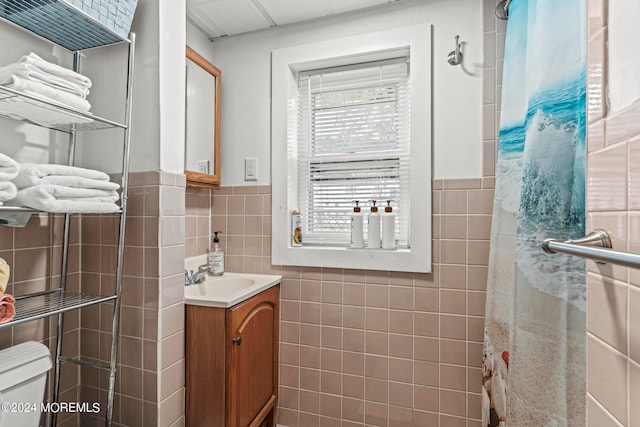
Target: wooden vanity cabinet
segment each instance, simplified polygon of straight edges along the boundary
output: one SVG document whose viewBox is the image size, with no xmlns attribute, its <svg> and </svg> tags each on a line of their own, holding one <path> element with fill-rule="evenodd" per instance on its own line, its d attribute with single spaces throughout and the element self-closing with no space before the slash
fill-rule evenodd
<svg viewBox="0 0 640 427">
<path fill-rule="evenodd" d="M 277 399 L 278 381 L 278 352 L 279 284 L 231 308 L 220 308 L 190 305 L 186 306 L 186 425 L 190 427 L 261 427 L 265 421 L 268 427 L 274 427 L 274 411 Z"/>
</svg>

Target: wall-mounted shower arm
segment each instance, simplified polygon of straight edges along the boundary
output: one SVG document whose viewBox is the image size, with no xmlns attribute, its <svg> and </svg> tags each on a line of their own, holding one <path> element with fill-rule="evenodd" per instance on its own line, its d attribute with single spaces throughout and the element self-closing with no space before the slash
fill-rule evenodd
<svg viewBox="0 0 640 427">
<path fill-rule="evenodd" d="M 583 238 L 573 240 L 561 241 L 554 239 L 545 239 L 541 246 L 544 252 L 551 254 L 556 253 L 562 253 L 594 260 L 600 263 L 609 263 L 640 269 L 640 255 L 612 250 L 611 240 L 608 231 L 597 229 Z"/>
</svg>

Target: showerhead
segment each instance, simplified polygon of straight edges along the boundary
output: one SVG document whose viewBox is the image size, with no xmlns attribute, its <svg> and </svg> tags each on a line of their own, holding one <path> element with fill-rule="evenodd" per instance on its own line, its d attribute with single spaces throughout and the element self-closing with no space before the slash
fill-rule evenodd
<svg viewBox="0 0 640 427">
<path fill-rule="evenodd" d="M 506 20 L 508 19 L 509 11 L 509 5 L 511 2 L 511 0 L 502 0 L 497 6 L 495 10 L 495 13 L 498 18 L 502 20 Z"/>
</svg>

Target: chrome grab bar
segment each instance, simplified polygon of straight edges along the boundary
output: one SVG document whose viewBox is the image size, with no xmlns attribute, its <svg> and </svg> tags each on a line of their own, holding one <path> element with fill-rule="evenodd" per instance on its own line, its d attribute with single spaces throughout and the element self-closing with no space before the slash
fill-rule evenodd
<svg viewBox="0 0 640 427">
<path fill-rule="evenodd" d="M 579 239 L 562 241 L 550 238 L 544 240 L 542 244 L 543 251 L 550 254 L 557 253 L 561 253 L 588 258 L 600 263 L 610 263 L 640 269 L 640 255 L 612 250 L 611 240 L 608 231 L 597 229 L 587 235 Z"/>
</svg>

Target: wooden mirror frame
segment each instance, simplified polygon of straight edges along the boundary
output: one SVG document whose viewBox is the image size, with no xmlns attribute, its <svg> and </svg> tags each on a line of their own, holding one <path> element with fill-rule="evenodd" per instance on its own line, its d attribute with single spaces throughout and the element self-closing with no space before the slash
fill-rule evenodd
<svg viewBox="0 0 640 427">
<path fill-rule="evenodd" d="M 221 71 L 190 47 L 186 44 L 186 58 L 202 68 L 215 77 L 215 95 L 214 139 L 214 148 L 213 173 L 208 174 L 187 170 L 185 170 L 186 180 L 187 187 L 214 188 L 220 188 L 220 169 L 221 165 L 220 152 L 220 135 L 221 113 Z M 187 143 L 186 128 L 185 128 L 185 151 Z"/>
</svg>

